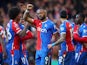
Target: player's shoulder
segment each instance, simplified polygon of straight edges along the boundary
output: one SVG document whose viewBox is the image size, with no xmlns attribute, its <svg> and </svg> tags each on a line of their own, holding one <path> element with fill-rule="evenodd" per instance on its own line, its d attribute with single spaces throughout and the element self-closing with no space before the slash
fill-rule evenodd
<svg viewBox="0 0 87 65">
<path fill-rule="evenodd" d="M 46 23 L 51 26 L 54 26 L 55 24 L 52 20 L 48 19 Z"/>
<path fill-rule="evenodd" d="M 86 26 L 86 24 L 84 23 L 82 24 L 81 24 L 80 28 L 85 28 Z"/>
<path fill-rule="evenodd" d="M 23 24 L 19 24 L 19 26 L 22 30 L 24 27 L 24 25 Z"/>
<path fill-rule="evenodd" d="M 13 21 L 11 18 L 7 24 L 7 27 L 10 27 L 12 25 L 12 21 Z"/>
<path fill-rule="evenodd" d="M 32 20 L 35 22 L 41 22 L 41 20 L 37 19 Z"/>
<path fill-rule="evenodd" d="M 66 26 L 66 21 L 65 21 L 61 23 L 60 27 L 65 26 Z"/>
<path fill-rule="evenodd" d="M 17 27 L 15 28 L 19 27 L 19 24 L 17 22 L 13 21 L 12 22 L 12 27 Z"/>
<path fill-rule="evenodd" d="M 0 25 L 0 29 L 3 29 L 3 26 Z"/>
<path fill-rule="evenodd" d="M 4 29 L 3 26 L 0 25 L 0 31 Z"/>
</svg>

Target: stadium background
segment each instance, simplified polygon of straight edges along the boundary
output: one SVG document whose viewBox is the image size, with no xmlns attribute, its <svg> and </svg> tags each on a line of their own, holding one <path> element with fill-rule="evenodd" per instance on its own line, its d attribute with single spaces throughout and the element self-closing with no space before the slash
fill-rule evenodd
<svg viewBox="0 0 87 65">
<path fill-rule="evenodd" d="M 58 28 L 60 24 L 60 17 L 59 12 L 63 9 L 67 10 L 67 12 L 69 16 L 68 20 L 69 18 L 73 23 L 74 21 L 75 15 L 79 13 L 84 13 L 82 14 L 87 15 L 87 0 L 0 0 L 0 25 L 5 24 L 3 25 L 5 29 L 6 28 L 6 24 L 7 24 L 9 20 L 8 15 L 8 9 L 9 9 L 14 6 L 15 6 L 15 5 L 20 7 L 22 11 L 23 12 L 26 8 L 26 4 L 28 3 L 32 3 L 34 6 L 34 12 L 33 9 L 31 14 L 33 18 L 36 18 L 35 11 L 39 8 L 44 8 L 46 9 L 48 13 L 48 17 L 54 22 L 55 22 L 55 23 L 57 26 Z M 35 37 L 32 39 L 27 41 L 27 42 L 26 46 L 29 52 L 29 59 L 30 65 L 34 65 L 35 63 L 34 64 L 35 58 L 34 60 L 35 56 L 35 50 L 36 36 L 36 29 L 30 26 L 29 29 L 33 32 Z M 57 65 L 58 63 L 57 59 L 58 57 L 58 52 L 59 46 L 55 46 L 52 50 L 52 65 Z"/>
</svg>

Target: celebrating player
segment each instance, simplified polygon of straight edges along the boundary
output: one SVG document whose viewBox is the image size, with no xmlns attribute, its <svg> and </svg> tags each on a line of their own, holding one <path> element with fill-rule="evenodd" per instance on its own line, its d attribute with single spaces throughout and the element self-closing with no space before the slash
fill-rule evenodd
<svg viewBox="0 0 87 65">
<path fill-rule="evenodd" d="M 77 32 L 75 33 L 74 34 L 74 39 L 78 42 L 82 44 L 82 48 L 78 59 L 77 60 L 76 65 L 87 65 L 87 31 L 86 33 L 87 29 L 87 25 L 86 27 L 87 21 L 87 16 L 85 16 L 85 18 L 84 22 L 79 28 L 77 27 L 76 26 L 74 32 Z M 79 33 L 79 34 L 78 35 L 78 33 Z"/>
<path fill-rule="evenodd" d="M 8 44 L 6 46 L 8 56 L 6 60 L 4 61 L 6 62 L 10 65 L 21 65 L 19 64 L 23 65 L 21 63 L 21 57 L 20 54 L 21 56 L 20 52 L 21 53 L 20 49 L 21 47 L 20 42 L 22 42 L 20 38 L 24 37 L 26 34 L 27 29 L 29 25 L 28 22 L 25 22 L 24 25 L 25 26 L 22 30 L 21 27 L 19 25 L 20 18 L 22 18 L 22 14 L 19 8 L 17 7 L 12 7 L 9 11 L 9 16 L 10 20 L 8 24 L 7 25 L 7 29 L 6 27 L 7 32 Z M 26 63 L 25 65 L 27 65 Z M 26 39 L 26 38 L 25 37 L 25 39 Z"/>
<path fill-rule="evenodd" d="M 57 31 L 56 27 L 52 21 L 47 18 L 47 11 L 43 9 L 38 9 L 36 13 L 38 18 L 37 20 L 30 18 L 29 13 L 31 12 L 29 12 L 33 7 L 33 5 L 32 4 L 28 4 L 27 7 L 27 9 L 24 14 L 24 19 L 30 23 L 34 25 L 35 25 L 35 26 L 37 30 L 37 38 L 36 51 L 36 65 L 47 65 L 48 59 L 47 54 L 48 56 L 49 49 L 48 48 L 48 44 L 52 43 L 51 42 L 52 36 L 54 33 L 56 36 Z"/>
<path fill-rule="evenodd" d="M 64 65 L 74 65 L 74 46 L 72 42 L 72 27 L 70 23 L 68 22 L 67 17 L 67 12 L 64 10 L 62 10 L 60 14 L 62 24 L 60 26 L 60 37 L 55 43 L 51 44 L 48 45 L 48 47 L 49 49 L 56 45 L 60 44 L 65 41 L 67 46 L 66 45 L 67 50 L 66 57 L 65 55 L 64 61 Z"/>
</svg>

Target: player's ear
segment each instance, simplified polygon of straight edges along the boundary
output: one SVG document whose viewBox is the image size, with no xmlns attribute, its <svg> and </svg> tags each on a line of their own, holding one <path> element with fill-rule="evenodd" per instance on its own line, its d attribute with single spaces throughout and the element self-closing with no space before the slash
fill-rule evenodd
<svg viewBox="0 0 87 65">
<path fill-rule="evenodd" d="M 68 14 L 66 18 L 68 19 Z"/>
</svg>

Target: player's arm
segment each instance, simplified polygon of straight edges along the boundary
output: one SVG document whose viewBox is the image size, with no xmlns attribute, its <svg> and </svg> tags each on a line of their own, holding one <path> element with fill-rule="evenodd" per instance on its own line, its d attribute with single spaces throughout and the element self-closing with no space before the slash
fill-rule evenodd
<svg viewBox="0 0 87 65">
<path fill-rule="evenodd" d="M 63 26 L 60 26 L 60 30 L 61 34 L 59 39 L 54 43 L 48 45 L 48 48 L 52 48 L 53 46 L 61 44 L 64 40 L 65 42 L 66 34 L 66 29 L 65 25 L 61 25 Z"/>
<path fill-rule="evenodd" d="M 73 36 L 74 40 L 79 42 L 82 43 L 87 43 L 87 37 L 81 37 L 77 34 L 79 33 L 74 33 Z"/>
<path fill-rule="evenodd" d="M 54 35 L 53 33 L 52 40 L 50 41 L 54 42 L 58 40 L 57 39 L 59 38 L 59 35 L 57 31 Z"/>
<path fill-rule="evenodd" d="M 58 40 L 54 43 L 48 45 L 48 47 L 49 49 L 56 45 L 58 45 L 62 43 L 63 42 L 64 42 L 66 35 L 67 34 L 62 34 Z"/>
<path fill-rule="evenodd" d="M 26 35 L 26 32 L 28 28 L 29 23 L 27 22 L 25 22 L 24 27 L 25 25 L 24 29 L 19 32 L 18 35 L 22 37 Z"/>
<path fill-rule="evenodd" d="M 86 43 L 87 41 L 87 37 L 86 36 L 84 37 L 80 37 L 78 33 L 78 26 L 75 26 L 74 30 L 73 35 L 74 40 L 81 43 Z M 87 33 L 82 33 L 85 34 Z"/>
<path fill-rule="evenodd" d="M 24 13 L 23 18 L 24 20 L 29 22 L 29 23 L 33 24 L 34 20 L 35 19 L 31 18 L 29 13 L 31 12 L 29 11 L 33 9 L 33 5 L 31 4 L 27 4 L 27 8 L 25 12 Z"/>
<path fill-rule="evenodd" d="M 13 22 L 12 25 L 12 27 L 13 31 L 21 37 L 24 37 L 26 34 L 27 28 L 28 30 L 29 23 L 27 22 L 24 23 L 24 28 L 22 30 L 20 27 L 17 23 Z"/>
<path fill-rule="evenodd" d="M 54 45 L 58 45 L 62 43 L 63 42 L 64 42 L 66 35 L 67 34 L 61 34 L 60 38 L 54 43 L 52 44 Z"/>
<path fill-rule="evenodd" d="M 26 35 L 20 39 L 23 41 L 33 38 L 33 35 L 29 30 L 26 32 Z"/>
</svg>

